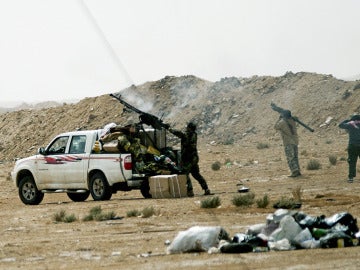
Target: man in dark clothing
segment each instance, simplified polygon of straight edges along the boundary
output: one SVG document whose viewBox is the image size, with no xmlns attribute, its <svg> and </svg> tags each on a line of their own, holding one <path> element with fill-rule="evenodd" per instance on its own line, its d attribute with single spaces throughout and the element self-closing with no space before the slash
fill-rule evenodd
<svg viewBox="0 0 360 270">
<path fill-rule="evenodd" d="M 199 158 L 197 150 L 197 139 L 196 126 L 193 122 L 188 123 L 185 133 L 183 132 L 169 128 L 168 130 L 173 134 L 181 139 L 181 163 L 182 170 L 186 173 L 187 179 L 187 191 L 189 198 L 194 196 L 192 184 L 189 175 L 190 174 L 198 181 L 204 191 L 204 195 L 209 195 L 211 194 L 206 181 L 200 173 L 198 162 L 199 162 Z"/>
<path fill-rule="evenodd" d="M 351 183 L 353 182 L 353 178 L 356 177 L 356 166 L 358 157 L 360 157 L 360 115 L 353 115 L 350 120 L 346 120 L 342 121 L 339 125 L 340 128 L 347 130 L 348 134 L 349 134 L 348 149 L 348 159 L 349 169 L 348 178 L 348 182 Z"/>
</svg>

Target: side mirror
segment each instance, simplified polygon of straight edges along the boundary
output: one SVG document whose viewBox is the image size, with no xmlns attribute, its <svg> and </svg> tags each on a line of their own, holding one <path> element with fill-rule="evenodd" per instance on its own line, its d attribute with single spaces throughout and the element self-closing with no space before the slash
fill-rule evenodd
<svg viewBox="0 0 360 270">
<path fill-rule="evenodd" d="M 43 155 L 47 154 L 46 153 L 45 148 L 44 147 L 40 147 L 40 149 L 39 147 L 37 153 Z"/>
</svg>

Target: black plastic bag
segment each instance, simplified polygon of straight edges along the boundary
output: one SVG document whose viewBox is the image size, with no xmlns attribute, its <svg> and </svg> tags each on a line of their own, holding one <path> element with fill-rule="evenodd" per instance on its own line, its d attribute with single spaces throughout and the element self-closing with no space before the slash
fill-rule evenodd
<svg viewBox="0 0 360 270">
<path fill-rule="evenodd" d="M 253 251 L 253 247 L 251 244 L 245 243 L 231 243 L 221 246 L 220 251 L 223 253 L 248 253 Z"/>
</svg>

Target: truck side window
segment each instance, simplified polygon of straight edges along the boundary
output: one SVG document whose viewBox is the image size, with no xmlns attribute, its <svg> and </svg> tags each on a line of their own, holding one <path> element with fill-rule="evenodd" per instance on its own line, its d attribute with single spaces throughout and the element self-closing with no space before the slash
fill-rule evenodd
<svg viewBox="0 0 360 270">
<path fill-rule="evenodd" d="M 70 146 L 70 150 L 69 152 L 70 154 L 74 154 L 85 153 L 85 149 L 86 137 L 85 135 L 82 135 L 78 136 L 73 136 L 72 139 Z"/>
<path fill-rule="evenodd" d="M 60 137 L 55 140 L 49 147 L 47 152 L 49 153 L 47 154 L 64 154 L 66 149 L 66 147 L 69 137 L 67 136 L 63 137 Z"/>
</svg>

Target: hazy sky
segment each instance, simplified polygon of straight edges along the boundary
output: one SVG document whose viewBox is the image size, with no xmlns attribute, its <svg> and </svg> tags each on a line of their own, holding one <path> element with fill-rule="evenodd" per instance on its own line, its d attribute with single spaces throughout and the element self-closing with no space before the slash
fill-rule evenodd
<svg viewBox="0 0 360 270">
<path fill-rule="evenodd" d="M 0 105 L 14 101 L 31 102 L 91 97 L 118 91 L 130 85 L 158 80 L 166 76 L 194 75 L 207 80 L 216 81 L 228 76 L 247 77 L 255 75 L 281 76 L 288 71 L 297 72 L 302 71 L 333 75 L 338 78 L 344 78 L 360 74 L 360 25 L 358 16 L 360 9 L 360 0 L 0 0 L 0 67 L 2 76 L 0 82 Z"/>
</svg>

